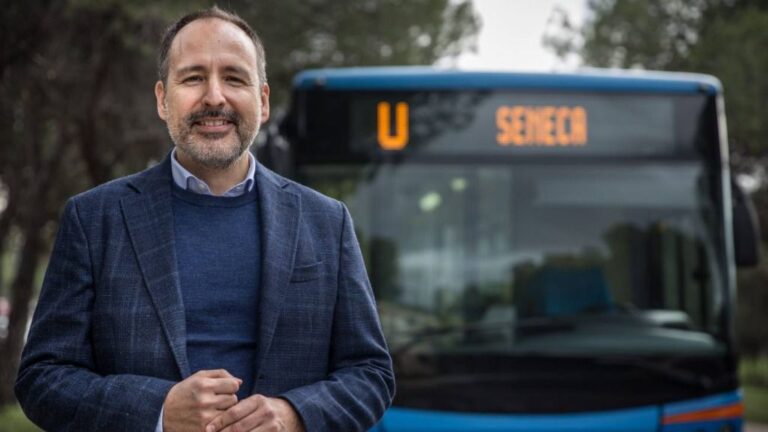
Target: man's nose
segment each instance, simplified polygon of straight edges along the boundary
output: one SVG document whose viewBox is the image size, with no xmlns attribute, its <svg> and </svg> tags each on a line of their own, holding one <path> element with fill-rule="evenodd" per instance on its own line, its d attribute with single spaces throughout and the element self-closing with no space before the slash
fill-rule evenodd
<svg viewBox="0 0 768 432">
<path fill-rule="evenodd" d="M 211 106 L 223 106 L 226 100 L 224 96 L 222 84 L 218 79 L 209 79 L 207 83 L 206 89 L 203 100 L 204 104 Z"/>
</svg>

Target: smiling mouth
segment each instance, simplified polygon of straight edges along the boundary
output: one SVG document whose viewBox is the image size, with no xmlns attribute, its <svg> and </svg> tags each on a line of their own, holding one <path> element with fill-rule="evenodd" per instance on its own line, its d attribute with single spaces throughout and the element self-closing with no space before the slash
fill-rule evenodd
<svg viewBox="0 0 768 432">
<path fill-rule="evenodd" d="M 210 127 L 223 126 L 232 124 L 233 123 L 225 119 L 204 119 L 194 122 L 195 125 L 205 126 L 206 127 Z"/>
</svg>

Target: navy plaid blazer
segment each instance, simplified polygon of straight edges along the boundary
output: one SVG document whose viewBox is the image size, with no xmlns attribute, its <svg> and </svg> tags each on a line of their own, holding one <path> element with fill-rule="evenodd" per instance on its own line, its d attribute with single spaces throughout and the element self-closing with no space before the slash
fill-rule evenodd
<svg viewBox="0 0 768 432">
<path fill-rule="evenodd" d="M 154 431 L 166 393 L 176 382 L 190 375 L 186 352 L 185 313 L 181 298 L 174 245 L 170 158 L 141 173 L 112 181 L 70 199 L 65 208 L 22 359 L 16 385 L 17 396 L 26 415 L 47 431 Z M 363 431 L 376 424 L 394 396 L 394 374 L 376 311 L 375 303 L 349 213 L 343 204 L 281 177 L 260 165 L 256 174 L 262 235 L 261 293 L 257 313 L 259 332 L 253 393 L 283 397 L 292 403 L 309 431 Z"/>
</svg>

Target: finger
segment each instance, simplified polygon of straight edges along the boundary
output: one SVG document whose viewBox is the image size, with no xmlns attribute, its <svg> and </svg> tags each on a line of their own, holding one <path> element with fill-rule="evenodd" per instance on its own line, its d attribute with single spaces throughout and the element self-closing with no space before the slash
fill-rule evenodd
<svg viewBox="0 0 768 432">
<path fill-rule="evenodd" d="M 220 432 L 249 431 L 258 430 L 259 426 L 266 425 L 268 422 L 266 418 L 261 415 L 261 411 L 257 411 L 251 413 L 245 417 L 221 430 Z"/>
<path fill-rule="evenodd" d="M 233 394 L 228 394 L 224 395 L 215 395 L 212 401 L 212 405 L 215 409 L 220 410 L 226 410 L 236 405 L 238 401 L 237 395 Z"/>
<path fill-rule="evenodd" d="M 230 374 L 227 370 L 223 369 L 217 369 L 215 370 L 201 370 L 195 373 L 194 375 L 210 378 L 236 378 Z"/>
<path fill-rule="evenodd" d="M 235 378 L 211 378 L 206 383 L 206 390 L 211 391 L 216 394 L 231 394 L 236 393 L 239 389 L 242 381 Z"/>
<path fill-rule="evenodd" d="M 244 400 L 239 403 L 229 408 L 210 422 L 205 429 L 206 432 L 212 432 L 219 431 L 237 422 L 247 416 L 252 412 L 248 407 L 243 405 Z"/>
<path fill-rule="evenodd" d="M 256 395 L 242 400 L 211 421 L 206 428 L 206 432 L 212 432 L 219 431 L 243 419 L 253 413 L 257 411 L 262 404 L 263 397 L 259 395 Z"/>
</svg>

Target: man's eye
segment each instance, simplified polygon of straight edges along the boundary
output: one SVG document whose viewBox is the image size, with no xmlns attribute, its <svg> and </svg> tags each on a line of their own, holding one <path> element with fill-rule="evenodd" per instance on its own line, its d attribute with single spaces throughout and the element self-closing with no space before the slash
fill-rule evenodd
<svg viewBox="0 0 768 432">
<path fill-rule="evenodd" d="M 233 77 L 231 76 L 226 78 L 227 81 L 234 84 L 238 84 L 239 85 L 244 84 L 244 80 L 238 77 Z"/>
<path fill-rule="evenodd" d="M 202 77 L 198 76 L 192 76 L 184 78 L 182 82 L 187 83 L 191 83 L 198 82 L 202 81 Z"/>
</svg>

